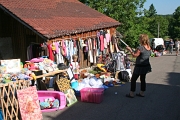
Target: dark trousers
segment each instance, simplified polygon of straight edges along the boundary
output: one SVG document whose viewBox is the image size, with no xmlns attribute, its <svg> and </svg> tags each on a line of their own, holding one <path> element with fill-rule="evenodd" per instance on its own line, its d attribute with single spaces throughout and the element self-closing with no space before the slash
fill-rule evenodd
<svg viewBox="0 0 180 120">
<path fill-rule="evenodd" d="M 133 93 L 136 89 L 136 82 L 139 76 L 140 76 L 141 86 L 141 91 L 145 91 L 146 89 L 146 84 L 145 77 L 146 79 L 146 74 L 140 74 L 142 75 L 137 74 L 133 74 L 131 80 L 131 90 Z"/>
</svg>

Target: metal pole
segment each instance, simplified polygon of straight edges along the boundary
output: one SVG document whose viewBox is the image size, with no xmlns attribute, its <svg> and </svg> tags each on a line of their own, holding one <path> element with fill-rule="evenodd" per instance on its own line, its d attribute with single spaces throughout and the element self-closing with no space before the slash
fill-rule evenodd
<svg viewBox="0 0 180 120">
<path fill-rule="evenodd" d="M 158 39 L 159 37 L 159 21 L 158 23 Z"/>
</svg>

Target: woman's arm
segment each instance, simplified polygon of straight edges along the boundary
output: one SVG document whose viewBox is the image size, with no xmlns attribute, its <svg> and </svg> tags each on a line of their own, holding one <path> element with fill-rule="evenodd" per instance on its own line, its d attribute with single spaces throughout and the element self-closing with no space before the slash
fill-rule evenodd
<svg viewBox="0 0 180 120">
<path fill-rule="evenodd" d="M 130 47 L 126 47 L 126 49 L 130 51 L 131 55 L 134 57 L 138 57 L 140 54 L 140 50 L 138 49 L 137 48 L 135 52 L 134 53 Z"/>
<path fill-rule="evenodd" d="M 138 57 L 140 54 L 140 50 L 138 48 L 135 52 L 131 51 L 132 56 L 134 57 Z"/>
</svg>

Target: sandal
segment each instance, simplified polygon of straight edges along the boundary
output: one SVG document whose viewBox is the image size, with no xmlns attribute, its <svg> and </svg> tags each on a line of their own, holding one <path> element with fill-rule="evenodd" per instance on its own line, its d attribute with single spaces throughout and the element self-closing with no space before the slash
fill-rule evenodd
<svg viewBox="0 0 180 120">
<path fill-rule="evenodd" d="M 131 94 L 126 94 L 126 97 L 133 98 L 135 97 L 130 95 Z"/>
<path fill-rule="evenodd" d="M 136 96 L 142 97 L 146 97 L 145 96 L 140 94 L 141 93 L 137 93 Z"/>
</svg>

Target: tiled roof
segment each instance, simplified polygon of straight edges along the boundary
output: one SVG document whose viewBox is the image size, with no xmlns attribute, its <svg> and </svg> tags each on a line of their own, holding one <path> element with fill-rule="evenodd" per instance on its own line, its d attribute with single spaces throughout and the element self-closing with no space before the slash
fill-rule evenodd
<svg viewBox="0 0 180 120">
<path fill-rule="evenodd" d="M 10 14 L 14 16 L 23 23 L 49 39 L 69 34 L 72 34 L 84 32 L 110 27 L 119 26 L 120 24 L 119 22 L 85 5 L 77 0 L 0 0 L 0 8 L 6 11 Z"/>
</svg>

